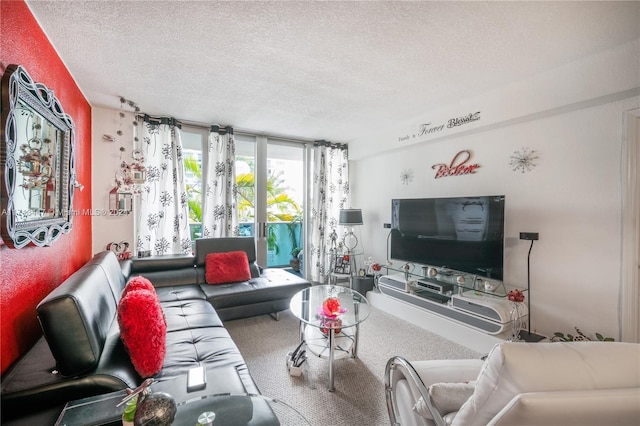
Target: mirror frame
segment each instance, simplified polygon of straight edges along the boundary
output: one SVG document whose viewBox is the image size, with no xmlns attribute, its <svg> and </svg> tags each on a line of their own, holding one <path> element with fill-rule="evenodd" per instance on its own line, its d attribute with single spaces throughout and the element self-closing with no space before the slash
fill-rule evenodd
<svg viewBox="0 0 640 426">
<path fill-rule="evenodd" d="M 72 117 L 65 113 L 63 107 L 52 91 L 43 84 L 34 82 L 25 69 L 21 66 L 12 64 L 7 67 L 2 78 L 1 91 L 0 164 L 2 188 L 1 195 L 1 206 L 2 210 L 1 231 L 3 241 L 10 247 L 21 248 L 31 243 L 40 247 L 49 246 L 64 233 L 68 233 L 72 230 L 74 181 L 76 181 L 74 156 L 75 126 Z M 62 132 L 61 145 L 54 154 L 60 157 L 51 159 L 58 167 L 53 178 L 56 182 L 55 215 L 33 220 L 21 221 L 15 206 L 16 188 L 19 170 L 15 155 L 20 145 L 29 141 L 17 141 L 18 135 L 16 115 L 21 108 L 18 103 L 21 102 L 43 117 L 51 125 Z"/>
</svg>

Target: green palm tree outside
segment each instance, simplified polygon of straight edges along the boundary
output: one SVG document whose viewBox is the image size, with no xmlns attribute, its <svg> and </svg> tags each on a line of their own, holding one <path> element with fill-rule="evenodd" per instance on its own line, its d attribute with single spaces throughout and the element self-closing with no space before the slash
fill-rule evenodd
<svg viewBox="0 0 640 426">
<path fill-rule="evenodd" d="M 193 179 L 186 179 L 186 189 L 188 200 L 187 199 L 189 214 L 189 218 L 191 222 L 202 223 L 202 201 L 201 192 L 202 172 L 201 165 L 194 156 L 186 155 L 184 159 L 184 165 L 187 176 L 190 174 L 197 179 L 197 183 L 190 183 Z"/>
<path fill-rule="evenodd" d="M 293 250 L 299 249 L 298 227 L 302 220 L 302 210 L 296 201 L 292 199 L 288 193 L 288 189 L 282 177 L 283 171 L 269 174 L 267 181 L 267 221 L 287 223 Z M 249 158 L 237 156 L 237 160 L 244 161 L 250 165 L 250 172 L 236 175 L 236 180 L 238 195 L 238 219 L 240 223 L 254 222 L 255 216 L 255 175 L 253 171 L 253 161 Z M 188 196 L 189 218 L 192 223 L 202 223 L 202 170 L 200 162 L 195 157 L 187 155 L 184 160 L 185 171 L 194 178 L 187 179 L 186 190 Z M 275 250 L 276 255 L 279 251 L 274 227 L 271 223 L 268 227 L 267 244 L 269 250 Z"/>
</svg>

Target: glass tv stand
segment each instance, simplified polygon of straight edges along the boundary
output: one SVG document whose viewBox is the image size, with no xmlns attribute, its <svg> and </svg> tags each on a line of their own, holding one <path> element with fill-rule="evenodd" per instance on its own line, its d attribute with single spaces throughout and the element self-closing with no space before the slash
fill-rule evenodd
<svg viewBox="0 0 640 426">
<path fill-rule="evenodd" d="M 518 288 L 499 280 L 449 269 L 405 263 L 397 263 L 387 267 L 387 275 L 383 275 L 378 278 L 378 287 L 380 292 L 420 308 L 491 334 L 500 334 L 508 329 L 512 321 L 510 312 L 513 307 L 507 297 L 510 291 Z M 529 314 L 524 307 L 523 317 Z"/>
<path fill-rule="evenodd" d="M 410 263 L 404 263 L 400 265 L 387 266 L 387 275 L 398 276 L 415 292 L 428 297 L 434 293 L 438 299 L 448 300 L 454 294 L 462 295 L 463 293 L 471 291 L 481 295 L 500 298 L 506 298 L 510 291 L 517 289 L 516 286 L 509 285 L 500 280 L 485 277 L 445 268 L 441 268 L 423 265 L 414 265 Z"/>
</svg>

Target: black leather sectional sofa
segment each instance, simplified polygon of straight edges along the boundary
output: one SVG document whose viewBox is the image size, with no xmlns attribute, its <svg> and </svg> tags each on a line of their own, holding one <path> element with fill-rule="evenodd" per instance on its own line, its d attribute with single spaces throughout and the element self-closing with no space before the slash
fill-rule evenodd
<svg viewBox="0 0 640 426">
<path fill-rule="evenodd" d="M 280 269 L 262 269 L 256 263 L 254 238 L 197 239 L 195 256 L 173 255 L 118 261 L 113 253 L 106 251 L 98 254 L 40 302 L 36 310 L 45 336 L 2 377 L 2 424 L 46 425 L 54 422 L 66 402 L 86 397 L 138 386 L 143 380 L 137 373 L 121 340 L 116 316 L 120 295 L 130 277 L 141 275 L 153 282 L 167 323 L 166 354 L 161 371 L 154 376 L 161 390 L 169 393 L 179 402 L 198 395 L 216 393 L 260 393 L 243 358 L 224 326 L 223 321 L 250 316 L 275 313 L 287 309 L 292 295 L 311 284 L 306 280 Z M 252 279 L 244 282 L 209 285 L 204 281 L 206 253 L 238 250 L 247 252 Z M 207 388 L 195 394 L 186 392 L 186 375 L 188 370 L 199 365 L 205 365 L 209 377 Z"/>
</svg>

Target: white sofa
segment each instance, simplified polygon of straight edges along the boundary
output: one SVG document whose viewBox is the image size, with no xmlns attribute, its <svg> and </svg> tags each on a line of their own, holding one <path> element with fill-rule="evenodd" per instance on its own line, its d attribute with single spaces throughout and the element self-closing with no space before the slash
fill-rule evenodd
<svg viewBox="0 0 640 426">
<path fill-rule="evenodd" d="M 484 361 L 475 359 L 457 360 L 435 360 L 410 362 L 400 356 L 388 360 L 385 376 L 387 406 L 392 425 L 412 426 L 537 425 L 587 426 L 592 425 L 640 425 L 640 344 L 614 342 L 504 343 L 495 346 Z"/>
</svg>

